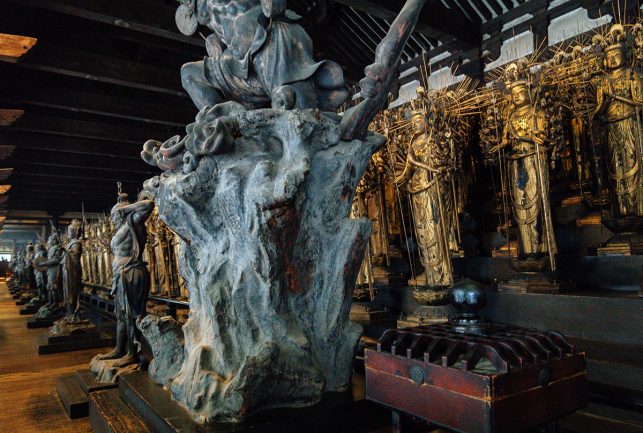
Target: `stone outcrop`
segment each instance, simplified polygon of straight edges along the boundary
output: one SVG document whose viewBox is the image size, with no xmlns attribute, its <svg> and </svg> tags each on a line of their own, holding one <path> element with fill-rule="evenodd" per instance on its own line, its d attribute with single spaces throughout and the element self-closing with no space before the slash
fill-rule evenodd
<svg viewBox="0 0 643 433">
<path fill-rule="evenodd" d="M 181 270 L 190 292 L 190 318 L 183 327 L 186 355 L 176 373 L 168 361 L 156 364 L 152 377 L 163 380 L 174 396 L 198 421 L 238 420 L 258 411 L 273 408 L 309 406 L 318 402 L 324 392 L 345 390 L 349 387 L 353 353 L 362 329 L 348 320 L 354 283 L 370 233 L 370 221 L 348 219 L 355 188 L 373 152 L 384 142 L 381 136 L 369 134 L 364 141 L 341 141 L 338 116 L 313 110 L 283 110 L 267 109 L 246 111 L 237 103 L 203 109 L 182 140 L 177 136 L 165 143 L 147 142 L 142 158 L 166 170 L 161 176 L 147 181 L 145 187 L 155 197 L 160 216 L 181 238 Z"/>
</svg>

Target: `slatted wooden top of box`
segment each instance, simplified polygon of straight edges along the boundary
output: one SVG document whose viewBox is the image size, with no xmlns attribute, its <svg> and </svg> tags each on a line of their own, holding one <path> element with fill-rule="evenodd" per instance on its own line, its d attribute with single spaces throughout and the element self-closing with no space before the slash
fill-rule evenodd
<svg viewBox="0 0 643 433">
<path fill-rule="evenodd" d="M 452 430 L 464 433 L 516 433 L 557 419 L 587 405 L 587 388 L 584 353 L 577 353 L 562 335 L 556 332 L 495 325 L 486 325 L 476 333 L 459 332 L 448 323 L 410 328 L 386 330 L 376 348 L 365 351 L 366 383 L 366 397 L 370 400 Z"/>
</svg>

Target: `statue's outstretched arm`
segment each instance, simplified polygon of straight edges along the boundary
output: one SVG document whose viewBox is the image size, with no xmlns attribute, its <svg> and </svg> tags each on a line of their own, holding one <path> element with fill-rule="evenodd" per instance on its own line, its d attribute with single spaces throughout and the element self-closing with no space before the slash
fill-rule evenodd
<svg viewBox="0 0 643 433">
<path fill-rule="evenodd" d="M 391 87 L 397 78 L 397 67 L 404 47 L 415 27 L 419 14 L 427 0 L 408 0 L 392 24 L 387 34 L 377 47 L 375 62 L 365 69 L 366 76 L 360 81 L 361 95 L 364 99 L 360 104 L 347 110 L 343 117 L 340 127 L 343 140 L 363 139 L 366 135 L 369 124 L 376 114 L 385 104 Z"/>
</svg>

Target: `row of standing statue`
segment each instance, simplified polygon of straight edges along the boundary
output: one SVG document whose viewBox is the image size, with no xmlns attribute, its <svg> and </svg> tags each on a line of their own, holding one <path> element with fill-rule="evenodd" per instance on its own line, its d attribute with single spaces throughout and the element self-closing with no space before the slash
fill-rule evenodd
<svg viewBox="0 0 643 433">
<path fill-rule="evenodd" d="M 460 217 L 481 166 L 495 166 L 496 194 L 504 219 L 499 226 L 513 242 L 507 228 L 511 227 L 515 237 L 513 268 L 520 271 L 555 270 L 557 249 L 550 199 L 550 177 L 567 177 L 585 205 L 610 209 L 603 213 L 603 223 L 616 233 L 639 231 L 643 226 L 643 199 L 641 114 L 642 110 L 641 63 L 643 56 L 643 24 L 614 25 L 604 34 L 597 34 L 586 44 L 578 42 L 558 51 L 547 61 L 537 61 L 540 52 L 511 64 L 492 74 L 489 84 L 482 86 L 467 79 L 452 88 L 426 91 L 422 86 L 417 91 L 417 98 L 402 107 L 380 113 L 371 124 L 371 129 L 387 136 L 387 144 L 373 157 L 370 168 L 359 185 L 352 213 L 352 217 L 369 217 L 373 222 L 373 232 L 357 286 L 372 286 L 383 261 L 389 260 L 392 247 L 388 240 L 399 236 L 407 253 L 414 244 L 423 272 L 416 270 L 410 257 L 413 278 L 407 282 L 414 287 L 414 297 L 420 304 L 431 305 L 446 302 L 447 290 L 453 283 L 452 257 L 460 253 Z"/>
<path fill-rule="evenodd" d="M 68 227 L 65 239 L 54 229 L 46 242 L 40 238 L 35 245 L 30 241 L 25 249 L 16 254 L 10 266 L 14 275 L 15 284 L 24 288 L 23 297 L 28 306 L 39 306 L 35 319 L 48 320 L 62 318 L 66 324 L 81 322 L 79 297 L 82 289 L 81 272 L 81 257 L 83 253 L 81 222 L 74 219 Z"/>
<path fill-rule="evenodd" d="M 148 266 L 151 277 L 150 293 L 155 295 L 176 298 L 187 298 L 187 290 L 184 281 L 179 272 L 178 261 L 178 252 L 179 238 L 158 217 L 156 209 L 151 215 L 146 224 L 148 234 L 143 257 Z M 83 279 L 88 283 L 105 287 L 111 286 L 113 277 L 112 269 L 113 255 L 110 245 L 115 230 L 113 222 L 106 217 L 87 223 L 84 245 L 83 264 Z"/>
</svg>

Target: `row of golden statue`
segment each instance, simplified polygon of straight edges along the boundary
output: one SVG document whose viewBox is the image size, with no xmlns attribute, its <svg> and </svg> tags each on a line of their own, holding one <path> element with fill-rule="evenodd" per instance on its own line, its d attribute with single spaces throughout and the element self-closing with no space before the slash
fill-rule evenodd
<svg viewBox="0 0 643 433">
<path fill-rule="evenodd" d="M 146 223 L 147 231 L 147 240 L 143 257 L 149 269 L 151 278 L 150 293 L 158 296 L 182 299 L 187 299 L 187 289 L 179 271 L 178 255 L 179 239 L 158 217 L 158 212 L 155 210 Z M 88 283 L 105 287 L 112 287 L 112 267 L 113 255 L 110 244 L 115 231 L 113 223 L 110 218 L 106 217 L 86 223 L 84 249 L 82 260 L 83 280 Z"/>
<path fill-rule="evenodd" d="M 414 294 L 418 302 L 429 305 L 444 301 L 453 282 L 452 257 L 461 253 L 459 219 L 480 165 L 495 166 L 496 196 L 504 218 L 498 230 L 513 228 L 515 239 L 513 263 L 519 271 L 555 270 L 557 249 L 550 199 L 550 178 L 554 171 L 567 173 L 585 205 L 609 208 L 603 215 L 603 223 L 615 233 L 640 231 L 643 226 L 643 200 L 641 110 L 643 99 L 641 84 L 641 61 L 643 57 L 643 26 L 640 22 L 633 25 L 613 25 L 605 34 L 598 34 L 585 43 L 578 41 L 558 50 L 548 61 L 537 61 L 544 53 L 535 53 L 493 73 L 485 86 L 467 79 L 452 87 L 438 90 L 417 89 L 417 99 L 398 108 L 381 112 L 371 125 L 371 129 L 386 136 L 389 140 L 372 159 L 370 168 L 359 185 L 352 212 L 353 217 L 369 217 L 373 222 L 373 233 L 357 284 L 371 287 L 389 256 L 389 239 L 400 237 L 415 243 L 424 272 L 414 272 L 409 285 L 416 287 Z"/>
</svg>

